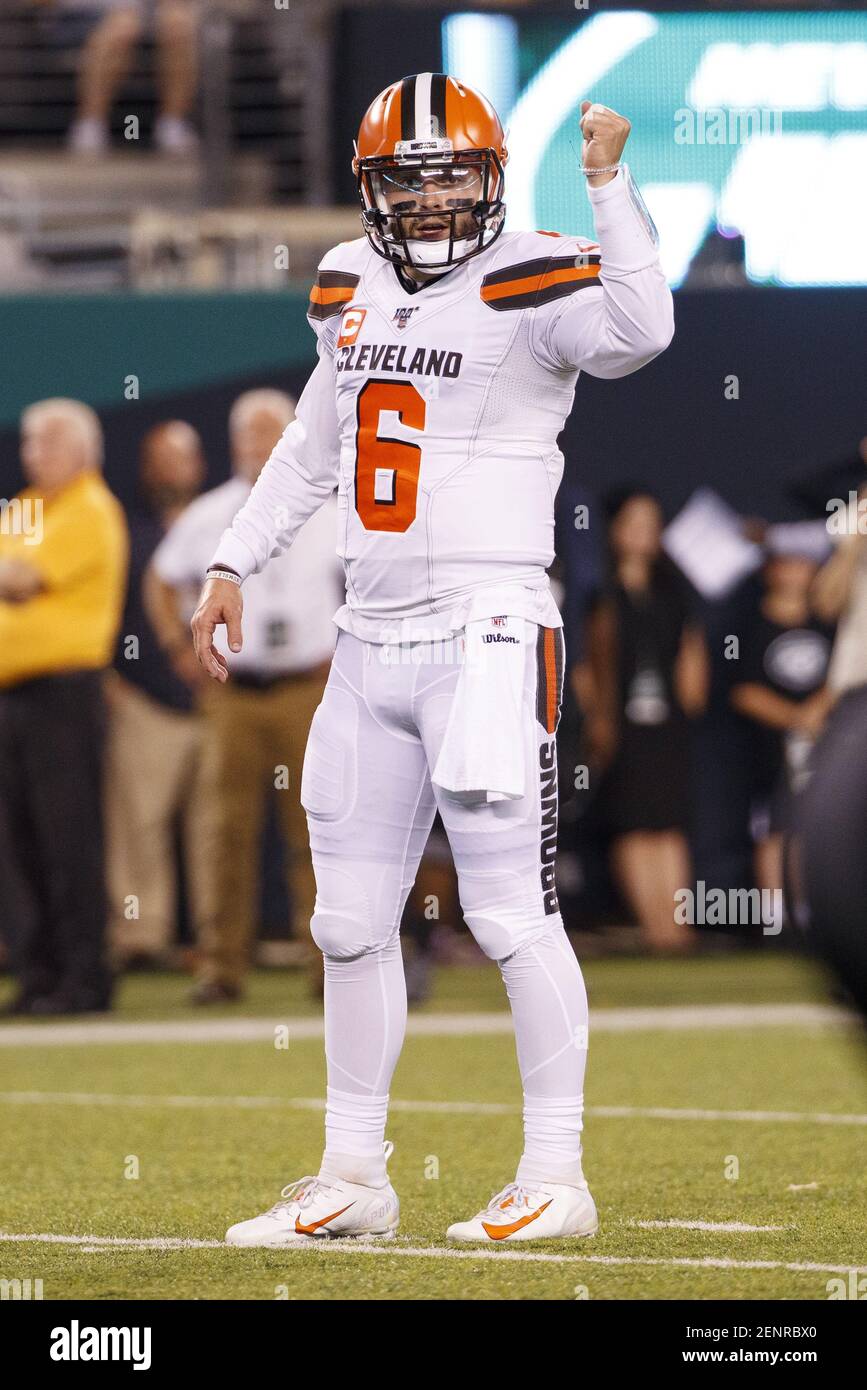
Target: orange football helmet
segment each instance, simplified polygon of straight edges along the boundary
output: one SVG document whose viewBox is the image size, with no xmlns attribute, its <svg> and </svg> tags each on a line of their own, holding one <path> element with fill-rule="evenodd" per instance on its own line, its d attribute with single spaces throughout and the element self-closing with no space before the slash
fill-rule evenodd
<svg viewBox="0 0 867 1390">
<path fill-rule="evenodd" d="M 395 82 L 376 97 L 362 119 L 353 159 L 365 233 L 376 253 L 398 264 L 408 264 L 435 275 L 474 256 L 492 244 L 502 229 L 505 215 L 503 170 L 508 158 L 503 128 L 495 110 L 481 93 L 443 73 L 421 73 Z"/>
</svg>

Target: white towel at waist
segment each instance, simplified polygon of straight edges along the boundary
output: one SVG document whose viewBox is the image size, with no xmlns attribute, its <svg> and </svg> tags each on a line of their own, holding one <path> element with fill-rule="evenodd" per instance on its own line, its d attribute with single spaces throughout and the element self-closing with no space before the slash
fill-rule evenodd
<svg viewBox="0 0 867 1390">
<path fill-rule="evenodd" d="M 464 631 L 464 659 L 457 681 L 444 738 L 431 780 L 447 792 L 467 794 L 469 799 L 491 802 L 522 797 L 525 792 L 525 760 L 522 710 L 527 642 L 534 639 L 536 627 L 521 617 L 482 618 L 468 623 Z"/>
</svg>

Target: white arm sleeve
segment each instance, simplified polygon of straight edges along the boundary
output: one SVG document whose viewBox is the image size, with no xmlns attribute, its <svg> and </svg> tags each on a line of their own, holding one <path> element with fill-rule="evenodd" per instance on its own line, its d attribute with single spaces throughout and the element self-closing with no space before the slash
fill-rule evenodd
<svg viewBox="0 0 867 1390">
<path fill-rule="evenodd" d="M 561 369 L 576 368 L 600 378 L 618 378 L 637 370 L 663 351 L 670 343 L 674 330 L 672 297 L 659 264 L 656 245 L 650 228 L 631 198 L 622 171 L 601 188 L 587 187 L 592 206 L 599 246 L 579 245 L 579 252 L 602 252 L 599 282 L 535 313 L 534 351 L 545 365 Z"/>
<path fill-rule="evenodd" d="M 220 541 L 212 562 L 233 569 L 244 579 L 263 568 L 268 559 L 288 548 L 304 522 L 325 503 L 338 484 L 339 438 L 333 375 L 333 360 L 326 346 L 320 342 L 318 363 L 298 402 L 296 415 L 273 450 L 247 500 Z"/>
</svg>

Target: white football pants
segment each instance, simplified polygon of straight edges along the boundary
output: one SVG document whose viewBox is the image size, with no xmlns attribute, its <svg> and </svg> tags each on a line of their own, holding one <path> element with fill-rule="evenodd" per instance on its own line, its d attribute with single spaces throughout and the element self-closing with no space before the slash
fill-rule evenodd
<svg viewBox="0 0 867 1390">
<path fill-rule="evenodd" d="M 454 796 L 431 783 L 460 668 L 456 642 L 431 642 L 389 647 L 364 642 L 341 630 L 325 694 L 311 725 L 300 795 L 307 814 L 317 893 L 311 931 L 325 958 L 325 1017 L 328 1088 L 324 1173 L 359 1182 L 384 1182 L 382 1151 L 390 1081 L 406 1031 L 406 999 L 398 934 L 402 912 L 438 808 L 450 843 L 465 920 L 482 950 L 500 965 L 510 999 L 524 1089 L 525 1151 L 517 1174 L 521 1181 L 581 1182 L 581 1121 L 587 1041 L 587 1002 L 581 972 L 563 928 L 554 881 L 557 816 L 556 728 L 562 688 L 563 650 L 560 630 L 537 628 L 537 640 L 526 643 L 523 697 L 526 785 L 522 798 L 488 803 Z"/>
</svg>

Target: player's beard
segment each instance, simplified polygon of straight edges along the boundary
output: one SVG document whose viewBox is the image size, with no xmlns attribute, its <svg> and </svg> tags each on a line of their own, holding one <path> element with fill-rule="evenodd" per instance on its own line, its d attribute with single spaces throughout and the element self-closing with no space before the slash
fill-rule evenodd
<svg viewBox="0 0 867 1390">
<path fill-rule="evenodd" d="M 404 240 L 409 258 L 408 265 L 425 277 L 433 277 L 448 272 L 468 252 L 477 246 L 481 227 L 471 210 L 461 211 L 454 215 L 452 209 L 441 213 L 416 212 L 396 216 L 395 221 Z M 440 220 L 444 223 L 441 236 L 424 237 L 419 235 L 420 225 L 426 221 L 435 222 Z"/>
</svg>

